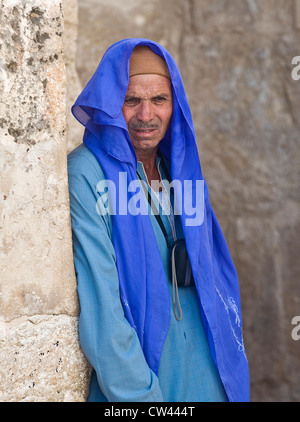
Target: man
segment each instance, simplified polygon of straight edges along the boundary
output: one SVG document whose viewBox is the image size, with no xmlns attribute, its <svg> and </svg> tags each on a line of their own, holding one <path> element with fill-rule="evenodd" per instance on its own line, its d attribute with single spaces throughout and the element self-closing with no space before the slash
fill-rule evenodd
<svg viewBox="0 0 300 422">
<path fill-rule="evenodd" d="M 74 256 L 81 310 L 79 324 L 81 346 L 93 368 L 88 401 L 249 401 L 248 365 L 243 344 L 238 279 L 225 240 L 209 202 L 206 184 L 202 176 L 192 119 L 179 71 L 171 55 L 157 43 L 142 39 L 129 39 L 118 42 L 108 49 L 95 73 L 73 106 L 73 114 L 86 128 L 83 143 L 68 156 L 68 164 Z M 186 207 L 189 200 L 197 206 Z"/>
</svg>

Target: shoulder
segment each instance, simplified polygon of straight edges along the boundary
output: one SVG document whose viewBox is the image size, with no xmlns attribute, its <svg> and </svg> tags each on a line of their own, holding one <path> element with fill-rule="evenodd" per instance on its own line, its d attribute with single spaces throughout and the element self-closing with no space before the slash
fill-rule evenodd
<svg viewBox="0 0 300 422">
<path fill-rule="evenodd" d="M 95 177 L 99 180 L 104 178 L 104 174 L 102 169 L 98 161 L 92 152 L 82 143 L 72 151 L 68 155 L 67 160 L 68 168 L 68 172 L 69 176 L 73 174 L 79 175 L 80 174 L 87 176 Z"/>
<path fill-rule="evenodd" d="M 97 203 L 102 200 L 99 192 L 98 185 L 100 181 L 105 180 L 104 173 L 97 159 L 91 151 L 83 144 L 82 144 L 69 153 L 67 158 L 68 162 L 68 181 L 70 204 L 70 208 L 72 220 L 72 224 L 73 230 L 78 224 L 83 227 L 90 224 L 99 224 L 100 220 L 104 222 L 107 226 L 109 233 L 111 233 L 111 223 L 109 214 L 99 215 L 99 209 L 101 209 L 101 203 Z"/>
<path fill-rule="evenodd" d="M 94 155 L 84 144 L 81 144 L 69 153 L 67 158 L 68 168 L 68 183 L 71 200 L 75 198 L 79 201 L 88 202 L 88 198 L 92 202 L 98 199 L 97 186 L 99 182 L 105 179 L 103 171 L 98 161 Z"/>
</svg>

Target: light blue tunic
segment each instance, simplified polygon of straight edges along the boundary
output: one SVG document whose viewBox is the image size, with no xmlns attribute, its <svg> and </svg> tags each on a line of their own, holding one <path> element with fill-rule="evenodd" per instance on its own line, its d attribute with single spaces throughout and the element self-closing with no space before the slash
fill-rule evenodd
<svg viewBox="0 0 300 422">
<path fill-rule="evenodd" d="M 92 153 L 83 144 L 68 155 L 68 165 L 70 200 L 73 240 L 74 260 L 78 284 L 78 290 L 81 309 L 79 321 L 79 332 L 82 349 L 94 369 L 90 386 L 89 401 L 121 401 L 136 402 L 140 401 L 195 402 L 227 401 L 227 397 L 218 373 L 211 356 L 208 343 L 203 329 L 198 300 L 194 287 L 179 287 L 179 298 L 182 311 L 182 318 L 179 322 L 175 317 L 172 302 L 172 288 L 169 272 L 169 254 L 165 238 L 154 215 L 150 216 L 164 266 L 170 294 L 170 302 L 165 305 L 170 307 L 170 326 L 163 349 L 157 377 L 150 368 L 144 357 L 136 332 L 125 319 L 119 295 L 118 276 L 116 266 L 116 258 L 112 242 L 112 219 L 110 215 L 98 215 L 96 204 L 100 197 L 97 187 L 98 181 L 106 179 L 98 162 Z M 171 227 L 168 217 L 162 213 L 162 219 L 170 239 L 173 239 Z M 183 237 L 179 216 L 175 216 L 176 234 L 178 238 Z M 143 180 L 147 181 L 142 164 L 138 162 L 138 170 Z M 167 178 L 158 161 L 157 164 L 162 177 Z"/>
</svg>

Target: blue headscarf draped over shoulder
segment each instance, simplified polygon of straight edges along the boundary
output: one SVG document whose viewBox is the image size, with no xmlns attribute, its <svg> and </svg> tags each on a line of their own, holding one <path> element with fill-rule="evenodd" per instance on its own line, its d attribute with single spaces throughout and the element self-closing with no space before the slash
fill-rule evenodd
<svg viewBox="0 0 300 422">
<path fill-rule="evenodd" d="M 117 190 L 115 197 L 119 198 L 119 172 L 127 172 L 127 184 L 136 179 L 137 160 L 135 151 L 130 140 L 125 120 L 122 111 L 129 80 L 129 62 L 132 51 L 138 45 L 146 45 L 166 61 L 171 78 L 173 97 L 173 116 L 165 138 L 159 143 L 159 149 L 170 163 L 172 180 L 180 180 L 183 187 L 185 180 L 203 180 L 192 118 L 179 70 L 171 55 L 160 45 L 152 41 L 144 39 L 127 39 L 114 44 L 107 50 L 94 74 L 78 98 L 72 109 L 73 114 L 86 128 L 83 142 L 97 158 L 107 179 L 113 181 Z M 249 371 L 243 343 L 240 298 L 237 274 L 220 227 L 210 204 L 207 187 L 204 180 L 204 219 L 201 225 L 193 226 L 187 224 L 187 217 L 183 206 L 181 220 L 198 296 L 204 326 L 214 361 L 218 369 L 227 394 L 230 401 L 249 401 Z M 146 359 L 150 368 L 157 374 L 161 355 L 170 322 L 169 294 L 162 262 L 149 215 L 125 215 L 117 210 L 113 217 L 113 242 L 116 254 L 121 298 L 125 316 L 137 334 Z"/>
</svg>

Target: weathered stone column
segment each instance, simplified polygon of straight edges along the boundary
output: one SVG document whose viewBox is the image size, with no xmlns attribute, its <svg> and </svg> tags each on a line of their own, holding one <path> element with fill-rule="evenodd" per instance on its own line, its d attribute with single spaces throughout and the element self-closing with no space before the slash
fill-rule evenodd
<svg viewBox="0 0 300 422">
<path fill-rule="evenodd" d="M 0 392 L 0 401 L 84 401 L 86 396 L 88 367 L 79 347 L 77 329 L 78 304 L 75 275 L 73 266 L 69 211 L 66 163 L 67 144 L 66 129 L 66 100 L 65 96 L 66 76 L 62 45 L 63 23 L 61 0 L 32 0 L 28 1 L 2 0 L 0 12 L 0 175 Z"/>
</svg>

